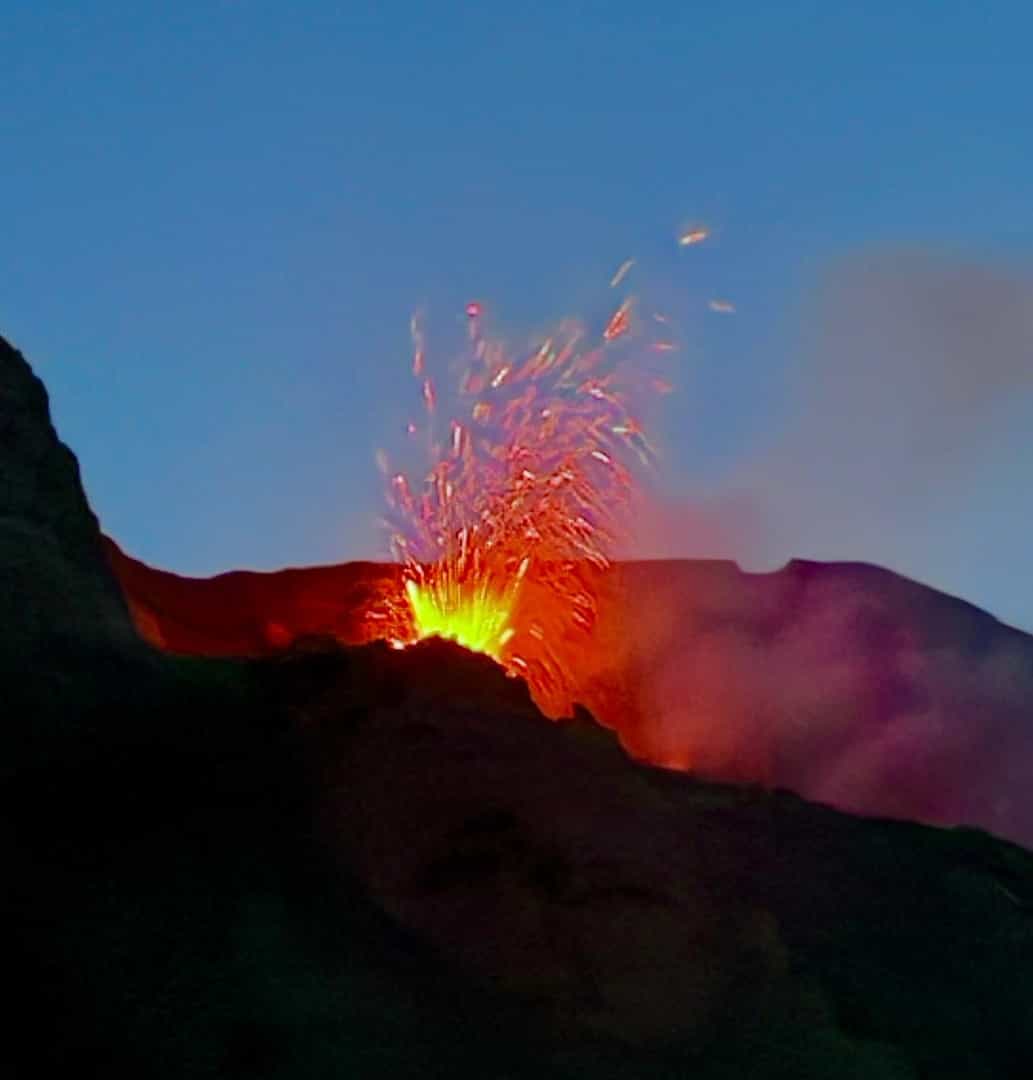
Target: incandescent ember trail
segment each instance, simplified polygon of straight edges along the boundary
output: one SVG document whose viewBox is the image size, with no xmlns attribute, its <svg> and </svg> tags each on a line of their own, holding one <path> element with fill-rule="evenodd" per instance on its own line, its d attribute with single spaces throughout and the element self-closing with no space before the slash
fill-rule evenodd
<svg viewBox="0 0 1033 1080">
<path fill-rule="evenodd" d="M 436 634 L 490 655 L 514 674 L 525 676 L 541 706 L 556 715 L 571 707 L 575 681 L 567 657 L 590 637 L 597 610 L 592 578 L 609 565 L 615 546 L 626 529 L 637 473 L 656 458 L 641 417 L 650 397 L 670 389 L 668 326 L 638 317 L 634 299 L 624 298 L 593 336 L 579 321 L 566 320 L 550 335 L 517 352 L 484 333 L 482 304 L 473 301 L 465 307 L 468 347 L 454 396 L 441 395 L 426 370 L 426 341 L 420 319 L 413 320 L 413 373 L 422 387 L 423 421 L 406 426 L 411 438 L 426 437 L 425 471 L 415 482 L 379 457 L 387 478 L 388 522 L 392 552 L 402 566 L 410 632 L 398 645 Z M 454 400 L 454 410 L 446 417 L 442 402 Z M 663 341 L 650 338 L 658 327 L 666 332 Z"/>
</svg>

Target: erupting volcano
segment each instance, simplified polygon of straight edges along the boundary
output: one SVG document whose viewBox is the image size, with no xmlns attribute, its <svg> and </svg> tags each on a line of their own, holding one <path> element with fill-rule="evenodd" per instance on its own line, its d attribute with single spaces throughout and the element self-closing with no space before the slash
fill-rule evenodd
<svg viewBox="0 0 1033 1080">
<path fill-rule="evenodd" d="M 651 457 L 621 383 L 630 307 L 593 348 L 575 331 L 509 365 L 485 346 L 467 385 L 470 415 L 497 409 L 498 426 L 455 421 L 419 495 L 393 484 L 401 565 L 353 564 L 192 580 L 143 566 L 107 542 L 108 562 L 73 459 L 51 429 L 44 390 L 21 357 L 0 340 L 0 407 L 7 482 L 0 491 L 6 609 L 0 648 L 9 712 L 4 786 L 12 863 L 7 948 L 16 994 L 15 1054 L 54 1070 L 75 1059 L 116 1077 L 150 1075 L 152 1059 L 170 1060 L 169 1076 L 197 1075 L 197 1047 L 211 1048 L 209 1075 L 254 1077 L 257 1062 L 285 1063 L 285 1075 L 329 1074 L 412 1076 L 602 1076 L 1027 1076 L 1033 1055 L 1028 1019 L 1033 867 L 1028 853 L 983 835 L 853 818 L 776 791 L 706 782 L 704 775 L 777 784 L 859 811 L 980 824 L 1021 840 L 1033 835 L 1026 799 L 1030 747 L 1016 720 L 1027 715 L 1033 641 L 964 604 L 873 567 L 795 563 L 774 575 L 744 575 L 732 563 L 608 563 L 633 491 L 634 452 Z M 432 635 L 459 637 L 528 679 L 539 702 L 576 698 L 617 734 L 630 755 L 582 713 L 553 724 L 495 663 L 444 641 L 409 642 Z M 978 1051 L 978 1070 L 951 1071 Z"/>
<path fill-rule="evenodd" d="M 426 474 L 418 484 L 391 468 L 385 453 L 377 456 L 388 481 L 390 547 L 402 567 L 409 616 L 407 633 L 396 644 L 437 635 L 494 657 L 512 674 L 525 677 L 541 706 L 554 715 L 571 709 L 576 677 L 564 655 L 590 635 L 598 614 L 594 578 L 609 566 L 617 543 L 626 529 L 636 473 L 656 456 L 644 430 L 645 397 L 670 390 L 670 380 L 654 358 L 666 359 L 673 348 L 663 316 L 641 319 L 630 297 L 612 313 L 596 338 L 577 321 L 566 321 L 551 335 L 516 354 L 484 333 L 481 304 L 467 305 L 468 350 L 454 396 L 455 412 L 442 423 L 437 387 L 427 371 L 425 334 L 418 319 L 412 320 L 413 374 L 420 382 L 426 418 L 406 426 L 410 438 L 424 442 Z"/>
<path fill-rule="evenodd" d="M 0 294 L 0 948 L 7 992 L 0 1080 L 77 1075 L 119 1080 L 1032 1080 L 1033 1066 L 1033 518 L 1033 279 L 1029 217 L 1029 5 L 360 4 L 11 4 L 3 9 L 3 257 Z"/>
</svg>

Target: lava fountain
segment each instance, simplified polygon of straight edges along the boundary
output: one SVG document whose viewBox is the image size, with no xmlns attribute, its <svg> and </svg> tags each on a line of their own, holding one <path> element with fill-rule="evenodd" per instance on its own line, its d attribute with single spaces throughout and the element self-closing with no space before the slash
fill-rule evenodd
<svg viewBox="0 0 1033 1080">
<path fill-rule="evenodd" d="M 410 631 L 395 641 L 401 646 L 425 637 L 442 636 L 493 657 L 511 673 L 526 678 L 540 706 L 555 716 L 570 710 L 577 681 L 568 658 L 589 642 L 597 611 L 596 583 L 628 526 L 637 474 L 656 457 L 640 420 L 648 395 L 667 393 L 672 385 L 663 368 L 673 347 L 664 317 L 641 318 L 631 297 L 619 305 L 594 337 L 581 322 L 566 320 L 549 336 L 516 353 L 485 333 L 482 306 L 467 305 L 467 347 L 447 417 L 439 407 L 438 389 L 426 369 L 425 337 L 421 321 L 412 320 L 413 373 L 420 385 L 424 419 L 408 425 L 410 439 L 424 439 L 422 479 L 414 485 L 406 472 L 392 469 L 383 451 L 378 456 L 386 481 L 391 552 L 401 564 Z"/>
</svg>

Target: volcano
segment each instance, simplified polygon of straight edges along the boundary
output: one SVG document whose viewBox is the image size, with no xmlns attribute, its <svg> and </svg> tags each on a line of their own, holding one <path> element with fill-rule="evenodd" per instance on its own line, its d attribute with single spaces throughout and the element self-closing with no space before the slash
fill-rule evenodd
<svg viewBox="0 0 1033 1080">
<path fill-rule="evenodd" d="M 1033 639 L 969 604 L 872 565 L 793 562 L 773 574 L 746 574 L 730 561 L 618 563 L 593 580 L 598 609 L 590 649 L 570 646 L 562 659 L 575 678 L 578 701 L 639 760 L 713 779 L 781 787 L 852 812 L 983 828 L 1033 848 Z M 322 635 L 352 646 L 390 636 L 375 615 L 402 605 L 400 569 L 394 564 L 356 563 L 264 573 L 237 571 L 206 579 L 188 578 L 148 567 L 105 538 L 106 555 L 143 639 L 178 655 L 271 658 L 297 642 Z"/>
<path fill-rule="evenodd" d="M 966 604 L 872 566 L 793 563 L 774 575 L 746 575 L 731 563 L 620 564 L 601 573 L 594 644 L 575 658 L 579 706 L 552 718 L 492 659 L 436 639 L 394 649 L 378 627 L 401 583 L 398 567 L 366 563 L 190 580 L 145 566 L 102 537 L 71 454 L 52 430 L 45 391 L 20 354 L 0 339 L 0 576 L 0 658 L 6 690 L 3 758 L 6 953 L 13 1004 L 4 1052 L 14 1076 L 46 1075 L 62 1068 L 103 1076 L 850 1077 L 1027 1077 L 1033 1067 L 1033 863 L 1029 794 L 1033 640 Z"/>
</svg>

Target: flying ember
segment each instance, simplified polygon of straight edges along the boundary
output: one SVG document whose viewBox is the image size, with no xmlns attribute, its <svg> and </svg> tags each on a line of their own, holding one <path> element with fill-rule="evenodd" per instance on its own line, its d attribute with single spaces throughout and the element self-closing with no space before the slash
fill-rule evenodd
<svg viewBox="0 0 1033 1080">
<path fill-rule="evenodd" d="M 412 484 L 406 471 L 391 471 L 384 456 L 379 459 L 388 479 L 388 523 L 392 552 L 401 564 L 409 628 L 403 644 L 436 634 L 493 657 L 511 673 L 526 678 L 540 705 L 555 716 L 570 708 L 576 683 L 569 658 L 590 636 L 597 609 L 593 581 L 605 570 L 627 525 L 636 474 L 655 458 L 641 422 L 648 396 L 670 385 L 659 368 L 670 362 L 647 336 L 655 320 L 637 320 L 634 300 L 625 299 L 592 336 L 580 322 L 564 321 L 553 334 L 517 352 L 485 334 L 481 303 L 467 304 L 467 343 L 455 389 L 439 391 L 425 370 L 425 332 L 419 319 L 413 320 L 414 374 L 420 382 L 424 408 L 423 423 L 406 425 L 409 433 L 426 439 L 420 479 Z"/>
<path fill-rule="evenodd" d="M 700 226 L 696 226 L 685 229 L 678 236 L 678 244 L 683 247 L 692 246 L 702 242 L 709 237 L 710 233 L 707 228 Z"/>
</svg>

